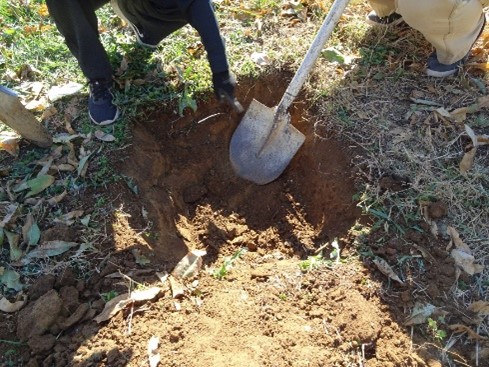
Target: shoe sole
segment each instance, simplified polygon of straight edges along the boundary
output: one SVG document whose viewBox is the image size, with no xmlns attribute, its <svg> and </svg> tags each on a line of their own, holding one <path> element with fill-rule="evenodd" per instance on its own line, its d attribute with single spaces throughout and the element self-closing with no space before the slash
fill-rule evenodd
<svg viewBox="0 0 489 367">
<path fill-rule="evenodd" d="M 456 75 L 458 72 L 458 67 L 457 69 L 441 72 L 430 69 L 427 69 L 426 72 L 427 76 L 435 77 L 440 78 L 447 77 L 452 75 Z"/>
<path fill-rule="evenodd" d="M 142 41 L 141 36 L 138 29 L 137 28 L 123 13 L 119 6 L 118 1 L 119 0 L 111 0 L 110 2 L 113 9 L 117 16 L 123 20 L 124 22 L 130 26 L 136 37 L 137 43 L 142 46 L 154 49 L 159 45 L 156 45 L 148 44 Z"/>
<path fill-rule="evenodd" d="M 386 27 L 396 26 L 399 25 L 404 22 L 403 18 L 402 17 L 392 22 L 387 24 L 381 23 L 376 22 L 369 19 L 368 16 L 364 19 L 366 19 L 366 23 L 373 26 Z"/>
<path fill-rule="evenodd" d="M 121 110 L 117 109 L 116 114 L 114 118 L 110 120 L 106 120 L 99 122 L 94 119 L 91 115 L 89 111 L 89 114 L 90 120 L 95 124 L 99 126 L 103 126 L 111 124 L 117 120 L 120 116 L 120 111 Z"/>
</svg>

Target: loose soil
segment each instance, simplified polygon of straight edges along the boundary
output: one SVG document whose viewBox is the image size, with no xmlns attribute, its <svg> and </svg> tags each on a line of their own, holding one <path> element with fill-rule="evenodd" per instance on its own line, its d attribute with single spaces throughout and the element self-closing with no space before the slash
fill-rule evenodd
<svg viewBox="0 0 489 367">
<path fill-rule="evenodd" d="M 55 275 L 44 275 L 28 288 L 29 303 L 17 315 L 0 314 L 0 339 L 26 341 L 27 345 L 0 344 L 0 362 L 9 365 L 9 350 L 14 348 L 21 353 L 17 365 L 37 366 L 148 366 L 148 342 L 153 335 L 159 338 L 160 366 L 217 367 L 246 366 L 446 366 L 438 343 L 424 327 L 409 328 L 403 325 L 416 301 L 427 301 L 449 312 L 449 324 L 455 324 L 462 315 L 446 296 L 455 279 L 454 267 L 444 242 L 434 239 L 428 230 L 408 232 L 402 241 L 387 233 L 359 236 L 355 230 L 368 222 L 352 199 L 357 190 L 355 173 L 360 169 L 350 163 L 358 151 L 336 137 L 322 138 L 314 132 L 322 118 L 301 98 L 291 110 L 293 124 L 306 135 L 306 142 L 281 177 L 268 185 L 259 186 L 235 176 L 228 159 L 228 144 L 241 116 L 214 102 L 202 99 L 196 112 L 188 112 L 182 117 L 171 107 L 139 117 L 134 123 L 130 145 L 114 152 L 110 158 L 116 171 L 134 180 L 138 190 L 119 181 L 102 190 L 86 192 L 78 206 L 89 212 L 100 194 L 110 195 L 113 211 L 106 212 L 106 235 L 96 245 L 99 251 L 89 259 L 94 270 L 83 275 L 76 267 L 67 266 Z M 99 324 L 92 320 L 105 307 L 100 295 L 115 291 L 121 294 L 127 291 L 128 280 L 121 273 L 136 282 L 163 288 L 157 297 L 124 309 L 108 321 Z M 190 250 L 206 250 L 202 270 L 195 277 L 181 281 L 186 287 L 183 295 L 174 298 L 168 281 L 161 283 L 156 273 L 170 272 Z M 259 83 L 241 82 L 238 96 L 246 107 L 254 98 L 271 107 L 278 103 L 289 80 L 281 76 L 271 75 Z M 404 284 L 393 282 L 377 270 L 370 257 L 356 256 L 367 252 L 381 256 L 391 264 L 409 254 L 408 273 L 403 274 Z M 334 260 L 310 271 L 300 271 L 303 260 L 322 251 L 328 259 L 335 238 L 340 245 L 342 261 L 337 265 Z M 474 343 L 467 342 L 464 349 L 458 344 L 447 353 L 460 366 L 473 365 Z M 216 279 L 211 273 L 240 249 L 248 250 L 236 260 L 224 279 Z M 44 236 L 65 240 L 78 236 L 76 229 L 55 225 Z M 403 185 L 397 178 L 386 177 L 380 186 L 385 190 L 396 190 Z"/>
</svg>

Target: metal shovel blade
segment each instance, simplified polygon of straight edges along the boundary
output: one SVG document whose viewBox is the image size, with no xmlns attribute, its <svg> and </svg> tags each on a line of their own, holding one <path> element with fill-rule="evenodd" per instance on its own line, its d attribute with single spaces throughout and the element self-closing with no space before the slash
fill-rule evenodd
<svg viewBox="0 0 489 367">
<path fill-rule="evenodd" d="M 238 176 L 260 185 L 267 184 L 280 176 L 305 140 L 305 136 L 289 123 L 290 117 L 286 112 L 277 116 L 277 108 L 270 108 L 257 101 L 253 100 L 233 135 L 230 144 L 230 160 L 233 168 Z"/>
</svg>

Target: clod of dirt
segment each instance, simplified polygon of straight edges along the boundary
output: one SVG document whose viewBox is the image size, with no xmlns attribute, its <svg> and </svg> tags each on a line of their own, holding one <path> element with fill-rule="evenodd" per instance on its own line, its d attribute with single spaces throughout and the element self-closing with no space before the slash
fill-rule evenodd
<svg viewBox="0 0 489 367">
<path fill-rule="evenodd" d="M 355 289 L 345 290 L 338 290 L 332 291 L 332 296 L 337 298 L 336 309 L 330 310 L 333 314 L 337 314 L 333 322 L 338 329 L 343 339 L 348 340 L 355 340 L 364 343 L 371 343 L 376 341 L 382 328 L 382 318 L 379 309 L 370 303 Z M 359 309 L 358 305 L 363 305 Z"/>
<path fill-rule="evenodd" d="M 54 335 L 48 334 L 44 334 L 46 335 L 35 335 L 30 338 L 28 342 L 29 347 L 30 347 L 33 354 L 42 354 L 47 352 L 51 350 L 54 346 L 56 341 L 56 337 Z"/>
<path fill-rule="evenodd" d="M 41 235 L 41 242 L 58 240 L 63 241 L 72 242 L 76 242 L 79 237 L 76 231 L 72 228 L 64 224 L 57 223 L 52 227 L 43 231 Z"/>
<path fill-rule="evenodd" d="M 59 325 L 62 330 L 65 330 L 79 322 L 87 313 L 90 309 L 90 306 L 86 303 L 82 303 L 84 304 L 79 305 L 75 312 L 69 317 L 65 320 Z"/>
<path fill-rule="evenodd" d="M 45 334 L 55 322 L 62 309 L 63 301 L 56 290 L 51 290 L 36 301 L 30 304 L 19 312 L 17 322 L 17 335 L 20 340 L 24 341 L 34 336 Z"/>
<path fill-rule="evenodd" d="M 402 178 L 395 176 L 384 176 L 380 178 L 379 183 L 379 187 L 384 191 L 388 191 L 397 192 L 403 190 L 405 190 L 408 186 L 408 181 Z"/>
<path fill-rule="evenodd" d="M 34 301 L 38 299 L 43 295 L 47 293 L 53 289 L 56 279 L 54 275 L 48 274 L 37 279 L 29 288 L 28 292 L 30 301 Z"/>
<path fill-rule="evenodd" d="M 80 303 L 79 300 L 79 293 L 76 287 L 70 286 L 64 286 L 66 287 L 62 287 L 59 291 L 59 294 L 63 301 L 64 308 L 71 314 L 77 309 Z"/>
<path fill-rule="evenodd" d="M 185 203 L 193 203 L 197 201 L 203 197 L 207 192 L 207 188 L 205 186 L 201 185 L 194 185 L 184 189 L 183 195 L 183 199 Z"/>
<path fill-rule="evenodd" d="M 431 219 L 436 219 L 441 218 L 446 216 L 448 212 L 448 208 L 446 204 L 442 202 L 437 201 L 437 202 L 430 203 L 428 207 L 428 214 Z"/>
</svg>

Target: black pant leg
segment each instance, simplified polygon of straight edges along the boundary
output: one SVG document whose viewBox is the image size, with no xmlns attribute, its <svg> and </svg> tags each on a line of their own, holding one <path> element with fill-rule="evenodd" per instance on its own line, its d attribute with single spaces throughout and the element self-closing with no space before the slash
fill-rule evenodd
<svg viewBox="0 0 489 367">
<path fill-rule="evenodd" d="M 98 21 L 95 12 L 96 9 L 108 2 L 108 0 L 46 0 L 50 14 L 54 20 L 58 29 L 63 36 L 68 47 L 77 60 L 80 67 L 85 76 L 90 80 L 97 79 L 104 79 L 108 80 L 112 78 L 112 69 L 107 54 L 100 41 L 98 30 Z"/>
</svg>

